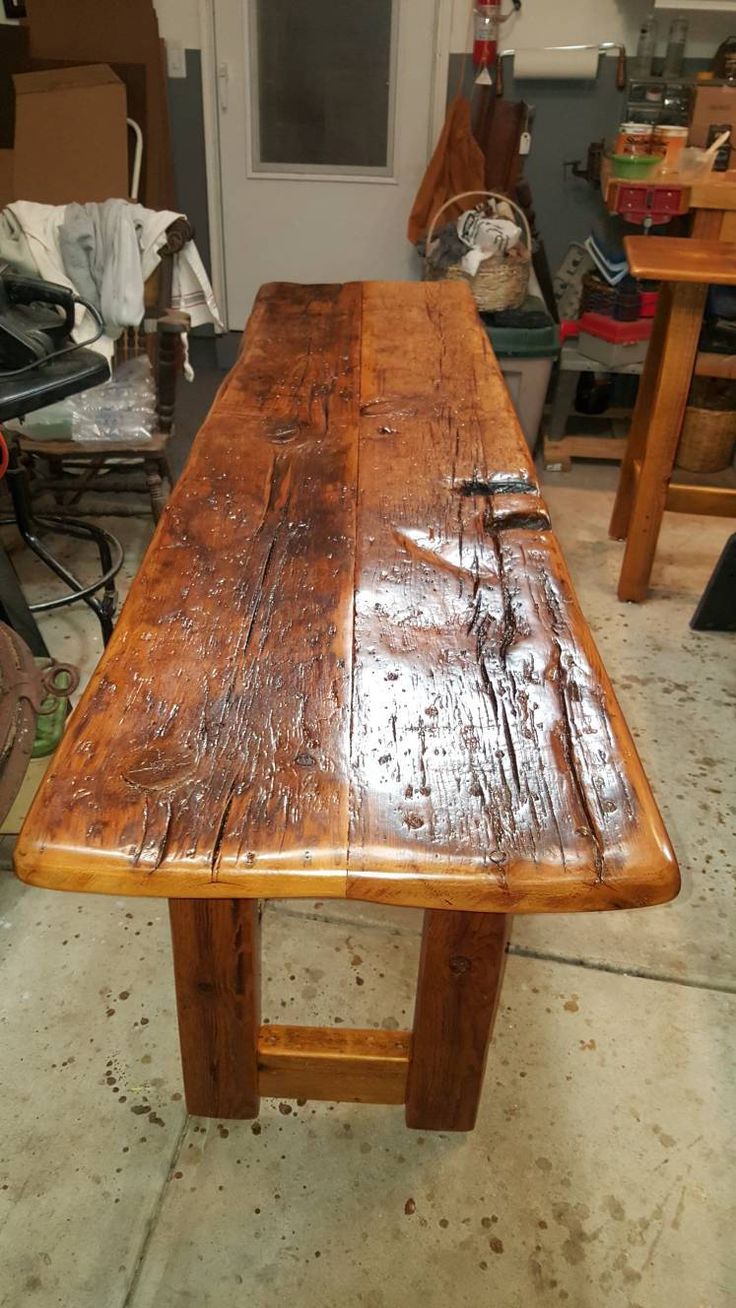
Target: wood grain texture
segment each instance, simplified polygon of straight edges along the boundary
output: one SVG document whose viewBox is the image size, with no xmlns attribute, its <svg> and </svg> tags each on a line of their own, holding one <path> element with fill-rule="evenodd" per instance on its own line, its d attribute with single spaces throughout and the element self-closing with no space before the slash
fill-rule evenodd
<svg viewBox="0 0 736 1308">
<path fill-rule="evenodd" d="M 331 896 L 494 912 L 571 911 L 659 903 L 675 895 L 679 880 L 669 844 L 624 721 L 570 586 L 508 394 L 465 285 L 371 283 L 341 287 L 266 286 L 259 296 L 240 358 L 222 387 L 169 503 L 106 653 L 71 723 L 19 841 L 15 865 L 24 881 L 66 889 L 192 897 Z"/>
<path fill-rule="evenodd" d="M 259 1109 L 257 1043 L 260 1020 L 260 967 L 259 912 L 257 902 L 240 899 L 214 902 L 184 899 L 169 902 L 183 1077 L 188 1111 L 194 1115 L 241 1119 L 257 1117 Z"/>
<path fill-rule="evenodd" d="M 410 1036 L 408 1032 L 338 1028 L 333 1029 L 269 1025 L 261 1028 L 258 1046 L 258 1084 L 262 1095 L 349 1102 L 400 1104 L 404 1102 L 409 1061 Z"/>
<path fill-rule="evenodd" d="M 425 912 L 406 1101 L 407 1126 L 427 1130 L 470 1131 L 474 1127 L 483 1083 L 487 1053 L 501 992 L 511 920 L 509 914 L 485 914 L 429 910 Z"/>
</svg>

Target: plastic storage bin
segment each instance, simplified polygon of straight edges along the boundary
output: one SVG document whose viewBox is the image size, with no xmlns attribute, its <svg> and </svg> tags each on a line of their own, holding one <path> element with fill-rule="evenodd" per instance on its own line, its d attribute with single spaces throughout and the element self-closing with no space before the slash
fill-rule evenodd
<svg viewBox="0 0 736 1308">
<path fill-rule="evenodd" d="M 481 314 L 482 319 L 502 371 L 523 432 L 531 453 L 535 449 L 542 418 L 544 404 L 554 363 L 560 352 L 559 327 L 548 314 L 543 301 L 530 295 L 512 317 L 522 323 L 525 317 L 536 325 L 506 325 L 511 314 Z"/>
</svg>

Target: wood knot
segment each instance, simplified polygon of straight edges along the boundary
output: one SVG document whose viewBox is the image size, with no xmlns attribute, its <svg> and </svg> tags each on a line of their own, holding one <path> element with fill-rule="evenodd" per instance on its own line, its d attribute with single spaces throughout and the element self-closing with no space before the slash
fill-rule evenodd
<svg viewBox="0 0 736 1308">
<path fill-rule="evenodd" d="M 449 962 L 449 968 L 452 973 L 457 975 L 469 972 L 471 969 L 471 963 L 470 959 L 464 956 L 453 956 Z"/>
</svg>

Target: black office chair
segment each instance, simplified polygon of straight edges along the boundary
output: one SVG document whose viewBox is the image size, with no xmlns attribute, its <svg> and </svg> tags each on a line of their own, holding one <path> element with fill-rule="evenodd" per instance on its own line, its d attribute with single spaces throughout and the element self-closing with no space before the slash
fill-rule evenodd
<svg viewBox="0 0 736 1308">
<path fill-rule="evenodd" d="M 32 614 L 53 610 L 81 600 L 98 616 L 105 645 L 110 638 L 117 597 L 114 579 L 124 560 L 121 543 L 110 533 L 83 520 L 35 512 L 29 494 L 27 474 L 20 457 L 17 440 L 12 432 L 2 429 L 2 423 L 91 388 L 109 379 L 110 371 L 105 358 L 88 347 L 103 333 L 102 319 L 94 307 L 64 287 L 0 270 L 0 431 L 7 449 L 6 478 L 14 515 L 0 518 L 1 523 L 15 523 L 25 544 L 69 589 L 72 593 L 28 606 L 6 553 L 0 548 L 0 604 L 10 625 L 26 640 L 35 655 L 49 654 Z M 51 552 L 41 537 L 48 531 L 95 543 L 100 557 L 101 573 L 91 584 L 84 585 Z M 71 340 L 76 303 L 90 310 L 98 328 L 95 336 L 80 346 Z"/>
</svg>

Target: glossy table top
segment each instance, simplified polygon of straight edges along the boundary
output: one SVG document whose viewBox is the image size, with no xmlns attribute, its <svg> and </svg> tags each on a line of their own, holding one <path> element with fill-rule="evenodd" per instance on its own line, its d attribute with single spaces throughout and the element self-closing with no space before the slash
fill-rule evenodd
<svg viewBox="0 0 736 1308">
<path fill-rule="evenodd" d="M 667 901 L 679 888 L 674 857 L 625 724 L 571 587 L 502 378 L 465 284 L 359 283 L 337 286 L 270 285 L 260 292 L 239 360 L 218 394 L 124 606 L 113 639 L 72 718 L 19 840 L 16 871 L 26 881 L 49 887 L 133 895 L 355 898 L 428 907 L 528 912 L 622 907 Z"/>
</svg>

